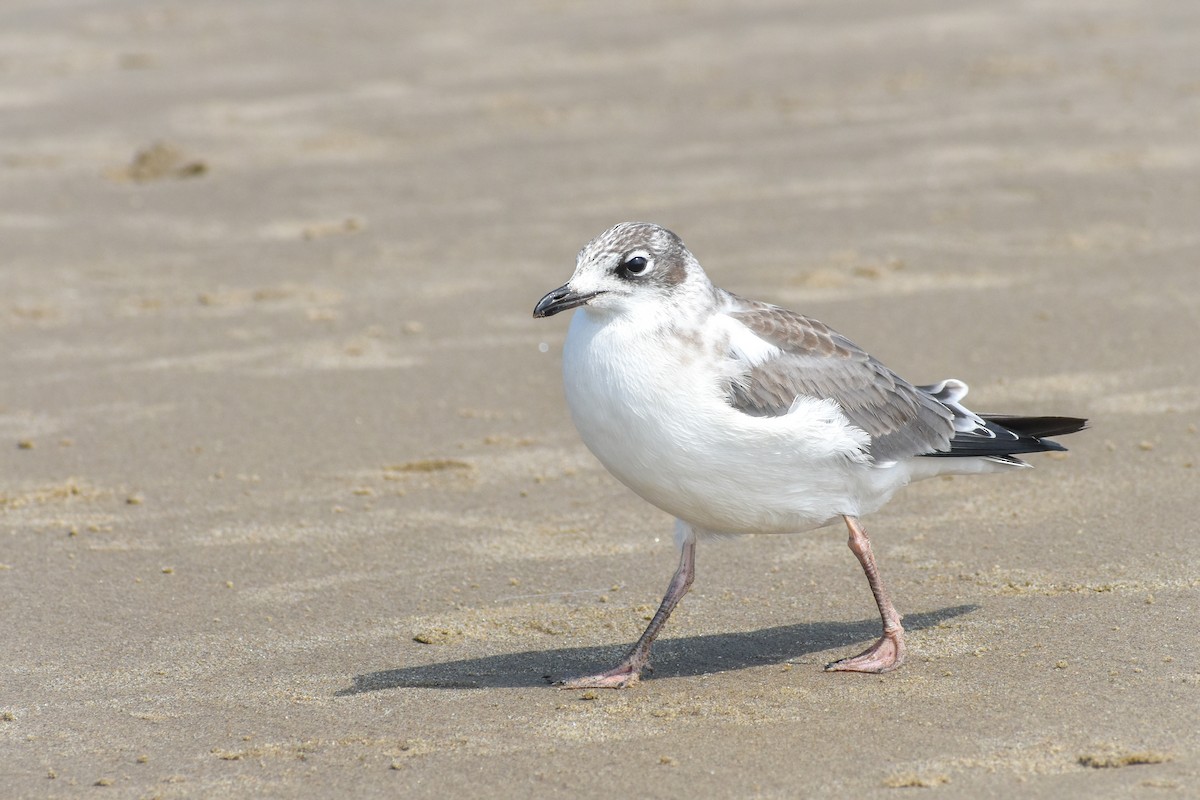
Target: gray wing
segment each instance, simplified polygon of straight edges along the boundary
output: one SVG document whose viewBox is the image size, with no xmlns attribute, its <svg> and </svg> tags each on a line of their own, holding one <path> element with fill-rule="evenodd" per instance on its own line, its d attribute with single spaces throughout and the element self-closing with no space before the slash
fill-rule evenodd
<svg viewBox="0 0 1200 800">
<path fill-rule="evenodd" d="M 782 308 L 731 296 L 735 306 L 725 313 L 748 328 L 754 334 L 782 352 L 756 364 L 746 363 L 747 370 L 727 387 L 730 404 L 752 416 L 780 416 L 786 414 L 798 395 L 835 400 L 851 423 L 865 431 L 871 438 L 870 453 L 877 463 L 950 450 L 950 440 L 955 434 L 954 413 L 930 394 L 905 381 L 845 337 L 820 322 Z"/>
</svg>

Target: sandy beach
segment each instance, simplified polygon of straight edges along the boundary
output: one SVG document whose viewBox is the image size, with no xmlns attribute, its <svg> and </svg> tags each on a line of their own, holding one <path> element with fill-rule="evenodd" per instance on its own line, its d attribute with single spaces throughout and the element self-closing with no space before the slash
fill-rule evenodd
<svg viewBox="0 0 1200 800">
<path fill-rule="evenodd" d="M 1200 429 L 1200 8 L 1193 1 L 883 2 L 446 3 L 10 1 L 0 11 L 0 797 L 1062 798 L 1200 796 Z M 680 234 L 719 286 L 821 318 L 913 382 L 964 379 L 976 411 L 1089 416 L 1092 427 L 1017 475 L 936 479 L 911 487 L 865 524 L 909 634 L 909 663 L 887 676 L 827 674 L 822 665 L 860 650 L 878 634 L 878 615 L 842 529 L 701 542 L 694 588 L 667 625 L 647 679 L 627 691 L 557 691 L 550 680 L 611 665 L 643 629 L 676 565 L 670 519 L 613 480 L 580 443 L 563 402 L 560 367 L 566 319 L 532 320 L 534 302 L 569 276 L 579 247 L 610 224 L 630 218 L 657 221 Z"/>
</svg>

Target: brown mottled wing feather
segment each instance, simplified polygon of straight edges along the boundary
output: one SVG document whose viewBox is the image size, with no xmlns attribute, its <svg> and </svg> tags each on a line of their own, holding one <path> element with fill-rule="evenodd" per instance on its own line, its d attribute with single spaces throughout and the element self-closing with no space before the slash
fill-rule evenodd
<svg viewBox="0 0 1200 800">
<path fill-rule="evenodd" d="M 952 412 L 927 393 L 908 383 L 843 336 L 818 321 L 775 306 L 733 297 L 735 307 L 726 313 L 759 337 L 780 349 L 783 353 L 756 365 L 749 365 L 743 376 L 729 385 L 730 404 L 747 414 L 758 416 L 778 416 L 786 414 L 797 396 L 806 396 L 837 401 L 849 421 L 871 436 L 870 454 L 880 462 L 949 450 L 954 429 Z"/>
</svg>

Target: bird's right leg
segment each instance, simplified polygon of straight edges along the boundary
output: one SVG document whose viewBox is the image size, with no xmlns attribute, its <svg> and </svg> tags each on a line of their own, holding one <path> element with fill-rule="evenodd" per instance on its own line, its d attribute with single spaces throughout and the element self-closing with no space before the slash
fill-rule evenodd
<svg viewBox="0 0 1200 800">
<path fill-rule="evenodd" d="M 618 689 L 633 685 L 639 680 L 641 671 L 647 667 L 653 642 L 676 606 L 689 589 L 693 581 L 696 537 L 691 527 L 681 521 L 676 522 L 676 539 L 680 549 L 680 562 L 660 606 L 642 635 L 623 660 L 614 668 L 598 674 L 560 681 L 556 685 L 564 689 L 597 688 L 609 688 Z"/>
<path fill-rule="evenodd" d="M 893 605 L 884 586 L 875 562 L 869 538 L 856 517 L 844 516 L 849 532 L 849 547 L 860 562 L 880 612 L 883 628 L 882 636 L 869 648 L 859 655 L 833 662 L 824 668 L 828 671 L 849 671 L 875 673 L 887 672 L 895 669 L 903 663 L 905 655 L 904 632 L 901 623 L 901 617 Z"/>
</svg>

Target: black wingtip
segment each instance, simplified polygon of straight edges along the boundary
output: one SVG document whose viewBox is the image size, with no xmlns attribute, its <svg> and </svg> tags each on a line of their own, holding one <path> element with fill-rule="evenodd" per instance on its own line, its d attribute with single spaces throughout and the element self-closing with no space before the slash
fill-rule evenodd
<svg viewBox="0 0 1200 800">
<path fill-rule="evenodd" d="M 1062 416 L 1040 416 L 1036 417 L 1009 415 L 983 414 L 983 419 L 1020 435 L 1038 438 L 1067 435 L 1086 429 L 1088 425 L 1088 419 Z"/>
<path fill-rule="evenodd" d="M 1050 451 L 1067 451 L 1066 447 L 1046 437 L 1067 435 L 1087 428 L 1087 420 L 1082 418 L 1055 416 L 1029 417 L 1012 415 L 980 414 L 991 434 L 982 436 L 974 433 L 959 433 L 952 439 L 949 451 L 926 454 L 931 456 L 954 457 L 968 457 L 981 456 L 995 459 L 1023 454 Z"/>
</svg>

